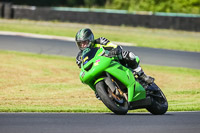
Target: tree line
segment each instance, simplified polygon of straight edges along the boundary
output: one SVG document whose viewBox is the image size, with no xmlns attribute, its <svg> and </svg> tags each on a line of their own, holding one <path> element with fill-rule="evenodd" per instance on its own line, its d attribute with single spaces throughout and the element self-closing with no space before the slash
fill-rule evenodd
<svg viewBox="0 0 200 133">
<path fill-rule="evenodd" d="M 24 5 L 43 6 L 58 6 L 77 7 L 97 8 L 119 9 L 121 9 L 131 11 L 143 11 L 162 12 L 191 13 L 200 14 L 200 0 L 4 0 L 2 1 L 12 2 L 13 4 Z"/>
</svg>

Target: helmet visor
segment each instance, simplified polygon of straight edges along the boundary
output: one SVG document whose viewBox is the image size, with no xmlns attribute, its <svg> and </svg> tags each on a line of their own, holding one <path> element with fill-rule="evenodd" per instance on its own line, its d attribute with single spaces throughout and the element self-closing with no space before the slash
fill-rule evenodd
<svg viewBox="0 0 200 133">
<path fill-rule="evenodd" d="M 83 50 L 87 47 L 89 46 L 89 41 L 87 40 L 83 41 L 78 41 L 76 42 L 79 48 L 79 49 Z"/>
</svg>

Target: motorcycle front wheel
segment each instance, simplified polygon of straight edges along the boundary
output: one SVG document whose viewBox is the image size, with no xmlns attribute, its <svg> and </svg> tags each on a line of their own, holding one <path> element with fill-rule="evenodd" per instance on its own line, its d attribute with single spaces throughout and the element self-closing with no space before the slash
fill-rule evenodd
<svg viewBox="0 0 200 133">
<path fill-rule="evenodd" d="M 112 92 L 108 86 L 103 82 L 105 81 L 101 81 L 96 84 L 96 90 L 103 103 L 104 103 L 107 108 L 108 108 L 113 112 L 118 115 L 126 115 L 128 111 L 128 103 L 124 97 L 122 96 L 118 96 L 112 93 Z"/>
</svg>

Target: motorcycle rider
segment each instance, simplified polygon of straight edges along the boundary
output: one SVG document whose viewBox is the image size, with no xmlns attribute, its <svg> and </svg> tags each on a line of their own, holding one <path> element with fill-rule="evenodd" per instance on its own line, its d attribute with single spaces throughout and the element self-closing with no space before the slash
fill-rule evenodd
<svg viewBox="0 0 200 133">
<path fill-rule="evenodd" d="M 139 57 L 135 56 L 133 53 L 133 52 L 123 50 L 121 46 L 116 45 L 112 43 L 107 39 L 103 37 L 97 38 L 99 39 L 94 39 L 94 36 L 92 32 L 89 28 L 84 28 L 80 30 L 77 33 L 75 38 L 76 44 L 80 50 L 76 58 L 76 63 L 79 67 L 79 68 L 81 67 L 82 59 L 82 53 L 84 49 L 88 47 L 92 48 L 99 47 L 100 45 L 104 47 L 104 49 L 109 51 L 109 56 L 117 56 L 121 64 L 132 69 L 135 74 L 136 76 L 137 74 L 138 78 L 145 82 L 149 84 L 153 83 L 154 79 L 153 77 L 147 76 L 139 65 L 140 59 L 139 61 Z"/>
</svg>

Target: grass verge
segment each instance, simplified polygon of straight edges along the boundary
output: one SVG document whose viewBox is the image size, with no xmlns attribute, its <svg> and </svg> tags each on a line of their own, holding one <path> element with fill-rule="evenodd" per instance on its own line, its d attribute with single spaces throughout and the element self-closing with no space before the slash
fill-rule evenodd
<svg viewBox="0 0 200 133">
<path fill-rule="evenodd" d="M 0 30 L 2 31 L 6 31 L 21 32 L 41 34 L 48 35 L 65 36 L 70 37 L 74 37 L 78 30 L 88 27 L 92 29 L 95 35 L 95 38 L 102 37 L 102 36 L 107 38 L 112 41 L 124 42 L 131 43 L 134 45 L 143 47 L 147 47 L 167 49 L 177 50 L 190 51 L 200 52 L 200 32 L 191 32 L 171 30 L 157 29 L 153 29 L 137 27 L 119 26 L 110 26 L 82 24 L 74 23 L 51 21 L 41 21 L 19 20 L 12 20 L 0 19 Z"/>
<path fill-rule="evenodd" d="M 0 51 L 0 61 L 1 59 L 0 68 L 0 112 L 109 112 L 109 110 L 104 106 L 102 102 L 96 99 L 93 91 L 87 86 L 82 84 L 79 79 L 79 68 L 76 66 L 74 58 L 58 56 L 43 55 L 26 53 L 5 51 Z M 147 74 L 156 78 L 156 83 L 161 87 L 167 98 L 169 103 L 169 111 L 200 111 L 200 70 L 189 69 L 185 68 L 163 67 L 147 65 L 142 66 Z M 146 110 L 135 110 L 142 112 Z"/>
</svg>

